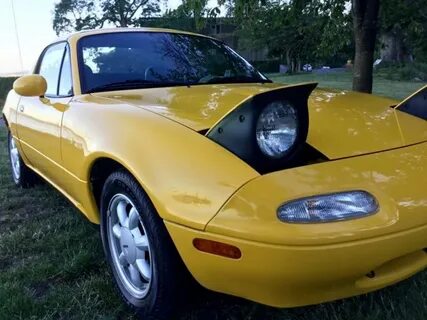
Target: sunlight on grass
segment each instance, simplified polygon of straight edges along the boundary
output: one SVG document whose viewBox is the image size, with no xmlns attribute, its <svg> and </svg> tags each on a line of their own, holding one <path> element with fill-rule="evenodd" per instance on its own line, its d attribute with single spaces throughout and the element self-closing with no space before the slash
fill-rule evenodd
<svg viewBox="0 0 427 320">
<path fill-rule="evenodd" d="M 333 88 L 347 90 L 352 90 L 352 74 L 349 72 L 333 72 L 331 73 L 323 73 L 325 74 L 312 73 L 293 75 L 269 74 L 269 78 L 276 82 L 291 83 L 310 82 L 312 81 L 319 82 L 319 87 L 328 88 Z M 374 76 L 374 80 L 373 93 L 377 95 L 393 98 L 399 100 L 404 98 L 424 86 L 427 83 L 420 82 L 398 81 L 388 80 L 378 76 Z"/>
</svg>

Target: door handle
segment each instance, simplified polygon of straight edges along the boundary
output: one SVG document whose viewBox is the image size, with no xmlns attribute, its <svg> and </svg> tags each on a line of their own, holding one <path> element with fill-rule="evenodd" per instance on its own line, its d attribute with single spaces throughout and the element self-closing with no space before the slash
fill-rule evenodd
<svg viewBox="0 0 427 320">
<path fill-rule="evenodd" d="M 25 109 L 23 105 L 21 105 L 20 104 L 19 109 L 20 112 L 24 112 Z"/>
</svg>

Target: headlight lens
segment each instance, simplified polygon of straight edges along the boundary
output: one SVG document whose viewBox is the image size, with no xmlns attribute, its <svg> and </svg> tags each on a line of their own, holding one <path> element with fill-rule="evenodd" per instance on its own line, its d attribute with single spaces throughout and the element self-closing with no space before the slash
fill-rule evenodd
<svg viewBox="0 0 427 320">
<path fill-rule="evenodd" d="M 277 101 L 268 105 L 261 113 L 258 119 L 256 129 L 256 135 L 258 146 L 265 155 L 272 158 L 281 158 L 286 154 L 295 143 L 297 136 L 298 122 L 296 109 L 293 105 L 285 101 Z"/>
<path fill-rule="evenodd" d="M 350 191 L 324 195 L 315 196 L 288 202 L 278 208 L 278 216 L 281 221 L 291 223 L 315 223 L 339 221 L 349 219 L 359 218 L 373 214 L 377 212 L 379 207 L 377 201 L 373 195 L 365 191 Z"/>
</svg>

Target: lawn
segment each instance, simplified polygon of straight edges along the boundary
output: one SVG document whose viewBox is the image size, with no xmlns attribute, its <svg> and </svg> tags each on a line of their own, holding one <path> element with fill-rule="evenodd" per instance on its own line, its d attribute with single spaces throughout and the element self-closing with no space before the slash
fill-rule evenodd
<svg viewBox="0 0 427 320">
<path fill-rule="evenodd" d="M 301 74 L 295 75 L 269 74 L 269 78 L 276 82 L 291 83 L 295 83 L 312 81 L 319 82 L 319 87 L 343 89 L 346 90 L 351 90 L 352 86 L 352 74 L 349 72 L 333 72 L 329 73 L 324 73 L 320 74 L 316 73 Z M 400 100 L 406 97 L 411 93 L 414 92 L 426 84 L 422 82 L 400 81 L 395 81 L 386 79 L 376 74 L 374 77 L 373 93 L 377 95 L 389 97 Z"/>
<path fill-rule="evenodd" d="M 118 298 L 114 290 L 104 261 L 97 228 L 88 222 L 57 192 L 51 187 L 42 183 L 29 190 L 24 190 L 15 188 L 9 175 L 9 166 L 6 147 L 7 137 L 5 128 L 0 126 L 0 319 L 133 319 L 132 313 L 128 311 Z M 244 300 L 202 291 L 185 305 L 174 320 L 237 320 L 241 319 L 256 320 L 367 320 L 427 319 L 427 272 L 423 272 L 399 284 L 371 294 L 305 308 L 283 309 L 270 308 Z M 393 88 L 392 93 L 398 97 L 405 96 L 422 84 L 404 82 L 382 84 L 377 92 L 385 92 L 389 85 L 401 89 L 398 93 Z M 349 81 L 344 81 L 345 75 L 335 78 L 316 75 L 314 79 L 320 81 L 321 85 L 345 88 L 349 87 Z M 280 77 L 279 80 L 291 83 L 313 79 L 310 75 L 289 77 Z"/>
</svg>

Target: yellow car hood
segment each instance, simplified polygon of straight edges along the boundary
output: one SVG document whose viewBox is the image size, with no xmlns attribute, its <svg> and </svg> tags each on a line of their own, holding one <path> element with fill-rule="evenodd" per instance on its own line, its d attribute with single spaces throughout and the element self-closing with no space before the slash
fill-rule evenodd
<svg viewBox="0 0 427 320">
<path fill-rule="evenodd" d="M 316 89 L 309 98 L 310 128 L 307 142 L 330 159 L 336 159 L 398 148 L 427 140 L 427 122 L 391 108 L 399 102 L 367 94 L 345 91 Z M 202 85 L 187 87 L 178 87 L 143 89 L 98 93 L 93 95 L 113 99 L 147 109 L 180 123 L 194 130 L 199 131 L 209 129 L 231 110 L 254 95 L 287 85 L 272 83 L 265 84 L 236 84 Z"/>
</svg>

